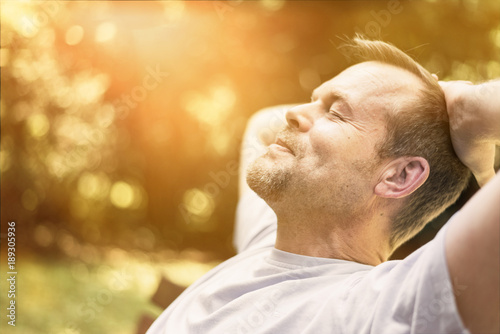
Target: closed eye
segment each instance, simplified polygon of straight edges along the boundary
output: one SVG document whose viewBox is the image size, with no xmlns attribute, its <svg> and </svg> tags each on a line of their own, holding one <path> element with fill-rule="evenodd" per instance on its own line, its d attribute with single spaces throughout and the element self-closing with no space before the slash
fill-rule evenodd
<svg viewBox="0 0 500 334">
<path fill-rule="evenodd" d="M 342 121 L 345 122 L 345 120 L 342 116 L 341 114 L 334 110 L 329 110 L 329 114 L 334 117 L 337 118 Z"/>
</svg>

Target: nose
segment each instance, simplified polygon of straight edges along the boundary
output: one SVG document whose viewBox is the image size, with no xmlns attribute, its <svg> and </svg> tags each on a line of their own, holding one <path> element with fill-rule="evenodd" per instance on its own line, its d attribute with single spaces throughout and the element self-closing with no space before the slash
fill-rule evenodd
<svg viewBox="0 0 500 334">
<path fill-rule="evenodd" d="M 289 109 L 286 113 L 286 120 L 288 124 L 291 128 L 295 129 L 301 132 L 307 132 L 311 128 L 313 124 L 313 119 L 307 109 L 311 107 L 310 104 L 304 104 L 296 106 Z"/>
</svg>

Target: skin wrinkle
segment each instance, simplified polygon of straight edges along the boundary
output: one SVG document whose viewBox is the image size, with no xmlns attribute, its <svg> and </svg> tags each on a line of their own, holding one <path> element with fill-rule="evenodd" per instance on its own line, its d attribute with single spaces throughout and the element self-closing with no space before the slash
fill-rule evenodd
<svg viewBox="0 0 500 334">
<path fill-rule="evenodd" d="M 375 185 L 383 178 L 384 170 L 392 165 L 378 158 L 377 146 L 386 137 L 385 113 L 395 108 L 394 100 L 402 102 L 415 91 L 409 87 L 421 84 L 413 74 L 394 66 L 377 62 L 365 62 L 349 68 L 314 91 L 313 102 L 291 108 L 287 115 L 288 126 L 277 135 L 293 151 L 294 155 L 270 147 L 267 153 L 250 165 L 247 179 L 249 184 L 274 210 L 278 218 L 278 233 L 276 245 L 278 249 L 304 255 L 337 258 L 375 265 L 385 261 L 392 252 L 389 242 L 391 220 L 401 202 L 390 198 L 382 198 L 374 194 Z M 344 94 L 354 113 L 348 117 L 344 108 L 333 109 L 342 114 L 344 121 L 331 115 L 330 110 L 336 103 L 329 104 L 333 93 Z M 383 79 L 391 77 L 391 81 Z"/>
</svg>

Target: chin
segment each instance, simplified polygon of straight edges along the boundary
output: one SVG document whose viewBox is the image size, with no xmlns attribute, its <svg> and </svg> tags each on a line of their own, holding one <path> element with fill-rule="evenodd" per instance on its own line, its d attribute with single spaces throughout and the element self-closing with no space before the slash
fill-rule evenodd
<svg viewBox="0 0 500 334">
<path fill-rule="evenodd" d="M 266 153 L 264 155 L 256 159 L 253 163 L 249 165 L 247 172 L 247 182 L 250 188 L 268 203 L 279 201 L 283 196 L 290 182 L 291 175 L 290 170 L 285 164 L 281 164 L 275 161 L 270 161 Z"/>
</svg>

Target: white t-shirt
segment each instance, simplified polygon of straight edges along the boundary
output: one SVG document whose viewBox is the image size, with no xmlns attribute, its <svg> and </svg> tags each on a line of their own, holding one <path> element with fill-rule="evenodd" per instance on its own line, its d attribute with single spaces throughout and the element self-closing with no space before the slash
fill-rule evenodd
<svg viewBox="0 0 500 334">
<path fill-rule="evenodd" d="M 343 260 L 311 257 L 281 251 L 274 248 L 276 233 L 276 217 L 271 209 L 254 193 L 249 191 L 241 198 L 237 212 L 235 242 L 239 254 L 216 267 L 182 293 L 160 316 L 146 333 L 151 334 L 215 333 L 219 334 L 292 333 L 343 333 L 347 334 L 376 333 L 388 334 L 409 333 L 449 334 L 470 333 L 464 327 L 456 308 L 453 294 L 460 294 L 460 285 L 453 291 L 446 265 L 444 243 L 446 226 L 438 234 L 436 238 L 403 260 L 386 262 L 375 267 Z"/>
</svg>

